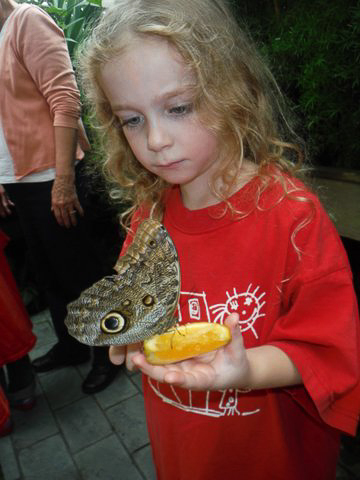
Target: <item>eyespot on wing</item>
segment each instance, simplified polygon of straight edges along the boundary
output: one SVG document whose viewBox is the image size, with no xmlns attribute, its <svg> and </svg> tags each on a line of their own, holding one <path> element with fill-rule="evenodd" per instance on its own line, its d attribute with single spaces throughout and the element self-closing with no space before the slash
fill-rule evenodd
<svg viewBox="0 0 360 480">
<path fill-rule="evenodd" d="M 100 326 L 101 330 L 105 333 L 114 334 L 118 333 L 122 331 L 126 328 L 126 323 L 127 325 L 126 319 L 121 313 L 117 312 L 111 312 L 105 316 L 101 321 L 101 325 Z"/>
</svg>

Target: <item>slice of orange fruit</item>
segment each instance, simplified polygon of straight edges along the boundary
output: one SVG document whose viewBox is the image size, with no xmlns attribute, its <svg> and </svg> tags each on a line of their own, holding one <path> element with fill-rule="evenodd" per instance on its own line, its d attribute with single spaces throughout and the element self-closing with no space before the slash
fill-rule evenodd
<svg viewBox="0 0 360 480">
<path fill-rule="evenodd" d="M 231 339 L 231 333 L 228 327 L 223 325 L 205 322 L 199 322 L 197 323 L 191 323 L 173 328 L 160 335 L 155 335 L 144 341 L 144 353 L 149 363 L 158 365 L 172 363 L 180 361 L 202 354 L 215 350 L 227 344 Z"/>
</svg>

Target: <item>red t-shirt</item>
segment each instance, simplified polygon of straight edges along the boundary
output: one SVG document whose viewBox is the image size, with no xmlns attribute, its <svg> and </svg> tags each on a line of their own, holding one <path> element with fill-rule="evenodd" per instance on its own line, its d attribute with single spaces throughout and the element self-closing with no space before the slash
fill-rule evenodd
<svg viewBox="0 0 360 480">
<path fill-rule="evenodd" d="M 225 216 L 221 205 L 190 212 L 183 206 L 178 188 L 173 188 L 167 196 L 164 223 L 177 248 L 181 271 L 181 288 L 179 315 L 179 323 L 203 321 L 222 323 L 229 313 L 238 312 L 246 349 L 270 343 L 286 352 L 296 365 L 304 382 L 303 386 L 253 391 L 246 393 L 236 390 L 194 392 L 160 383 L 144 376 L 144 393 L 148 427 L 158 478 L 162 480 L 200 480 L 235 479 L 328 480 L 335 477 L 340 430 L 354 434 L 359 412 L 359 353 L 360 340 L 357 308 L 349 265 L 343 247 L 334 227 L 315 196 L 304 190 L 292 194 L 302 198 L 302 202 L 290 197 L 283 198 L 283 191 L 279 184 L 274 184 L 263 193 L 256 209 L 253 202 L 259 187 L 259 179 L 254 179 L 230 199 L 233 206 L 247 214 L 237 220 L 228 212 Z M 124 252 L 130 242 L 130 238 L 124 245 Z M 296 231 L 303 221 L 306 225 Z"/>
</svg>

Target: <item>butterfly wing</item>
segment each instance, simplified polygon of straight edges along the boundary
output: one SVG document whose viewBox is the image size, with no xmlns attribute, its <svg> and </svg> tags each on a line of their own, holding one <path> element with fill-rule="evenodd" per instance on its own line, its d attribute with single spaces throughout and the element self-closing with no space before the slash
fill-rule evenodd
<svg viewBox="0 0 360 480">
<path fill-rule="evenodd" d="M 176 249 L 165 227 L 155 220 L 147 219 L 139 227 L 132 244 L 128 249 L 126 254 L 120 258 L 115 267 L 117 275 L 109 276 L 102 279 L 83 292 L 78 299 L 68 305 L 68 315 L 65 322 L 70 334 L 83 343 L 100 346 L 107 345 L 123 345 L 138 342 L 165 331 L 176 323 L 174 315 L 179 299 L 180 289 L 180 268 Z"/>
</svg>

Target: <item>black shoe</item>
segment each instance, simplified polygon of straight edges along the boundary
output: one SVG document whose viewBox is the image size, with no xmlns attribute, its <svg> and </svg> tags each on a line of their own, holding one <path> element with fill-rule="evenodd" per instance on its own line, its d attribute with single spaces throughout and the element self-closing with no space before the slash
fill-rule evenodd
<svg viewBox="0 0 360 480">
<path fill-rule="evenodd" d="M 82 391 L 87 394 L 91 394 L 96 393 L 101 391 L 111 384 L 115 378 L 119 371 L 119 367 L 111 364 L 107 364 L 105 365 L 93 365 L 92 368 L 84 381 L 82 385 Z"/>
<path fill-rule="evenodd" d="M 67 366 L 73 366 L 78 365 L 85 362 L 89 360 L 90 356 L 90 352 L 84 354 L 73 356 L 75 355 L 65 355 L 59 352 L 59 347 L 56 345 L 51 349 L 44 355 L 36 359 L 31 363 L 36 372 L 46 372 L 55 369 Z"/>
</svg>

